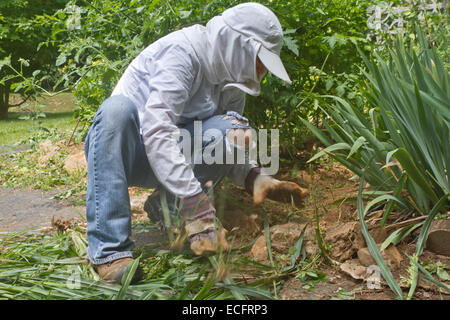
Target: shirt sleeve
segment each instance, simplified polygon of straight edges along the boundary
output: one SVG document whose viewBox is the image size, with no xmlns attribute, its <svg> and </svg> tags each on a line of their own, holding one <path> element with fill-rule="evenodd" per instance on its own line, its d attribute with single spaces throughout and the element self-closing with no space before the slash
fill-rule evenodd
<svg viewBox="0 0 450 320">
<path fill-rule="evenodd" d="M 150 93 L 143 112 L 141 125 L 144 144 L 149 163 L 158 179 L 168 191 L 176 195 L 182 197 L 192 196 L 202 191 L 200 183 L 195 177 L 192 168 L 182 153 L 177 142 L 178 127 L 176 126 L 177 120 L 182 113 L 198 71 L 195 67 L 191 57 L 185 51 L 175 49 L 169 49 L 158 59 L 151 61 L 152 65 L 150 69 L 149 83 Z"/>
<path fill-rule="evenodd" d="M 231 88 L 224 91 L 221 97 L 220 106 L 221 112 L 223 113 L 227 111 L 234 111 L 242 116 L 244 111 L 245 103 L 245 99 L 246 93 L 241 90 L 237 88 Z M 248 159 L 248 155 L 246 152 L 245 164 L 236 165 L 232 166 L 230 170 L 227 175 L 235 185 L 245 187 L 245 180 L 248 174 L 252 168 L 258 167 L 258 163 L 256 161 Z"/>
<path fill-rule="evenodd" d="M 243 115 L 245 104 L 245 99 L 246 93 L 241 90 L 237 88 L 230 88 L 225 90 L 224 90 L 221 96 L 220 105 L 220 109 L 222 112 L 231 111 L 235 111 L 241 115 Z"/>
</svg>

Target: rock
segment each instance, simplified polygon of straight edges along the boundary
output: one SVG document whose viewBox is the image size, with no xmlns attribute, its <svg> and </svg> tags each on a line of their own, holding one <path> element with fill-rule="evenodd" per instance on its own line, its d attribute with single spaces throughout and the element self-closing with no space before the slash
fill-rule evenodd
<svg viewBox="0 0 450 320">
<path fill-rule="evenodd" d="M 87 166 L 84 153 L 83 151 L 78 153 L 74 154 L 68 156 L 64 162 L 64 168 L 67 172 L 72 174 L 73 173 L 81 171 L 85 171 Z"/>
<path fill-rule="evenodd" d="M 299 178 L 301 183 L 304 185 L 310 185 L 312 181 L 310 174 L 307 171 L 303 170 L 299 170 L 297 173 L 297 178 Z"/>
<path fill-rule="evenodd" d="M 435 220 L 431 223 L 429 235 L 427 240 L 426 247 L 429 250 L 437 254 L 448 256 L 450 256 L 450 220 Z"/>
<path fill-rule="evenodd" d="M 372 227 L 372 229 L 369 225 L 369 232 L 370 234 L 373 238 L 376 244 L 377 243 L 382 243 L 388 236 L 386 229 L 384 227 L 378 226 Z M 361 235 L 362 237 L 362 232 Z"/>
<path fill-rule="evenodd" d="M 145 193 L 134 194 L 130 194 L 130 203 L 131 211 L 134 212 L 145 213 L 144 210 L 144 205 L 150 193 L 144 192 Z"/>
<path fill-rule="evenodd" d="M 270 228 L 272 250 L 282 253 L 288 252 L 290 247 L 292 247 L 299 238 L 302 231 L 306 224 L 302 224 L 294 223 L 290 222 L 282 225 L 276 225 Z M 315 232 L 313 227 L 309 226 L 305 231 L 304 237 L 304 241 L 314 240 Z"/>
<path fill-rule="evenodd" d="M 374 260 L 369 251 L 368 248 L 360 248 L 357 253 L 359 261 L 362 265 L 368 267 L 368 266 L 376 264 L 375 260 Z"/>
<path fill-rule="evenodd" d="M 360 234 L 360 226 L 359 222 L 350 222 L 342 224 L 329 228 L 326 233 L 325 241 L 332 246 L 329 253 L 332 258 L 340 262 L 342 262 L 351 259 L 358 249 L 365 246 L 364 240 Z"/>
<path fill-rule="evenodd" d="M 359 280 L 364 280 L 368 276 L 366 267 L 360 265 L 358 260 L 356 259 L 352 259 L 346 261 L 340 265 L 340 270 L 349 275 L 353 278 Z"/>
<path fill-rule="evenodd" d="M 352 258 L 359 249 L 365 247 L 366 243 L 361 231 L 361 227 L 359 221 L 354 221 L 335 226 L 328 229 L 325 238 L 326 242 L 332 245 L 330 252 L 330 256 L 337 261 L 342 262 Z M 387 233 L 385 229 L 379 226 L 369 226 L 369 232 L 374 239 L 376 243 L 382 243 L 387 237 Z"/>
<path fill-rule="evenodd" d="M 305 249 L 307 256 L 311 256 L 315 255 L 318 251 L 319 247 L 318 246 L 315 242 L 316 241 L 311 240 L 307 240 L 303 242 L 303 245 Z"/>
<path fill-rule="evenodd" d="M 382 289 L 382 286 L 388 285 L 382 276 L 379 267 L 375 265 L 367 267 L 361 265 L 358 259 L 352 259 L 346 261 L 340 265 L 341 271 L 348 275 L 356 280 L 362 280 L 365 282 L 367 289 Z"/>
<path fill-rule="evenodd" d="M 270 228 L 270 233 L 271 245 L 273 253 L 288 254 L 290 248 L 293 246 L 300 236 L 305 224 L 299 224 L 291 222 L 281 225 L 275 225 Z M 265 262 L 269 260 L 265 235 L 261 235 L 253 245 L 251 251 L 253 258 L 261 262 Z M 307 254 L 313 254 L 317 251 L 317 247 L 314 242 L 315 236 L 315 232 L 313 227 L 309 225 L 306 229 L 303 240 L 303 245 Z"/>
<path fill-rule="evenodd" d="M 400 253 L 396 247 L 392 245 L 382 251 L 381 250 L 381 255 L 384 260 L 390 269 L 393 270 L 398 269 L 403 259 Z M 363 266 L 368 267 L 371 265 L 376 265 L 375 261 L 371 255 L 367 247 L 366 248 L 362 248 L 358 250 L 357 254 L 360 262 Z M 377 246 L 379 247 L 382 245 L 380 244 Z"/>
<path fill-rule="evenodd" d="M 251 251 L 251 255 L 252 255 L 254 259 L 262 262 L 268 260 L 268 252 L 266 244 L 266 240 L 264 236 L 260 236 L 257 240 L 252 247 Z"/>
</svg>

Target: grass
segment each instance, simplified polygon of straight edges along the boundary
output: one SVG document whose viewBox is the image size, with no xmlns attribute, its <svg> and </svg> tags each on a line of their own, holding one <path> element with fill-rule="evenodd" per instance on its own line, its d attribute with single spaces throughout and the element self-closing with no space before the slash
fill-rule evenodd
<svg viewBox="0 0 450 320">
<path fill-rule="evenodd" d="M 60 193 L 53 197 L 57 199 L 71 199 L 75 205 L 80 203 L 86 189 L 86 177 L 85 172 L 69 173 L 64 168 L 64 162 L 67 156 L 80 148 L 79 145 L 66 146 L 71 136 L 76 124 L 72 114 L 75 107 L 73 94 L 65 93 L 50 97 L 41 97 L 36 102 L 43 105 L 30 108 L 21 106 L 20 111 L 9 113 L 10 120 L 0 121 L 0 145 L 11 144 L 1 149 L 0 154 L 0 186 L 12 188 L 30 188 L 43 190 L 62 189 Z M 34 118 L 20 121 L 19 116 L 30 115 L 32 110 L 35 116 L 39 112 L 45 112 L 45 118 Z M 46 140 L 50 140 L 55 150 L 51 152 L 40 148 L 40 143 Z M 10 151 L 21 144 L 31 145 L 31 149 L 20 152 L 1 152 L 2 151 Z M 79 144 L 81 136 L 81 127 L 71 140 Z M 14 104 L 20 98 L 14 95 L 11 100 Z"/>
<path fill-rule="evenodd" d="M 9 144 L 20 141 L 28 137 L 33 130 L 40 126 L 48 129 L 57 128 L 61 130 L 69 130 L 75 128 L 76 121 L 73 117 L 73 112 L 76 108 L 75 103 L 75 99 L 71 93 L 62 93 L 54 97 L 44 97 L 38 98 L 36 102 L 28 102 L 20 107 L 10 108 L 9 119 L 0 121 L 0 145 Z M 45 113 L 45 118 L 39 118 L 38 121 L 32 119 L 24 120 L 18 118 L 30 114 L 31 110 Z M 10 103 L 14 104 L 19 101 L 19 96 L 13 95 Z"/>
<path fill-rule="evenodd" d="M 31 149 L 20 152 L 12 152 L 0 154 L 0 187 L 15 188 L 28 188 L 44 190 L 52 190 L 57 189 L 61 191 L 53 197 L 56 199 L 66 199 L 71 200 L 74 205 L 82 201 L 84 204 L 84 196 L 86 189 L 87 178 L 84 170 L 76 172 L 67 172 L 64 167 L 64 162 L 67 157 L 73 150 L 74 146 L 67 146 L 66 143 L 72 134 L 70 129 L 63 130 L 54 128 L 47 131 L 35 131 L 32 135 L 28 135 L 23 141 L 32 145 Z M 46 140 L 51 140 L 54 150 L 51 152 L 41 148 L 40 143 Z"/>
</svg>

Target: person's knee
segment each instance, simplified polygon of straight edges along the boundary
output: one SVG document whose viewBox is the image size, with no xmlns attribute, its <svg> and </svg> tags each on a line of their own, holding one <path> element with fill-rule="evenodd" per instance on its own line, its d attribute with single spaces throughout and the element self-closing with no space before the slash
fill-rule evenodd
<svg viewBox="0 0 450 320">
<path fill-rule="evenodd" d="M 252 140 L 252 128 L 250 127 L 246 118 L 234 112 L 225 114 L 221 119 L 221 120 L 230 122 L 230 127 L 227 131 L 226 135 L 227 141 L 236 146 L 249 148 Z"/>
<path fill-rule="evenodd" d="M 125 97 L 119 96 L 114 96 L 106 100 L 102 107 L 102 117 L 104 121 L 104 125 L 108 128 L 115 129 L 122 129 L 131 125 L 132 125 L 138 121 L 138 112 L 136 107 L 133 102 L 129 99 Z"/>
</svg>

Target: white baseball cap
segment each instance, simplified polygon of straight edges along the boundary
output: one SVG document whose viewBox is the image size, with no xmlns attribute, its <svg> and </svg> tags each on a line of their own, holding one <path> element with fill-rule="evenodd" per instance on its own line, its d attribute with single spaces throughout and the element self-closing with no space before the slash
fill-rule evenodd
<svg viewBox="0 0 450 320">
<path fill-rule="evenodd" d="M 222 14 L 223 20 L 230 28 L 260 43 L 261 45 L 257 55 L 266 68 L 273 74 L 282 80 L 290 84 L 292 83 L 280 57 L 280 53 L 283 43 L 283 33 L 281 25 L 276 16 L 272 11 L 263 5 L 250 2 L 237 5 L 224 11 Z"/>
</svg>

